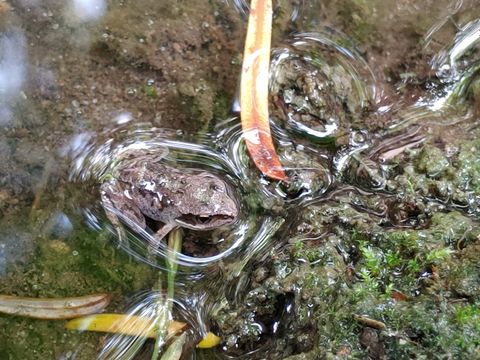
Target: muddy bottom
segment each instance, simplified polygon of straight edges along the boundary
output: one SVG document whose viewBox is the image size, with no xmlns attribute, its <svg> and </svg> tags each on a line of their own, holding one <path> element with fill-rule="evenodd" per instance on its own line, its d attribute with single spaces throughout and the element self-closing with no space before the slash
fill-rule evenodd
<svg viewBox="0 0 480 360">
<path fill-rule="evenodd" d="M 151 246 L 151 240 L 164 226 L 185 227 L 174 283 L 173 317 L 189 326 L 182 358 L 217 359 L 459 359 L 480 357 L 480 209 L 479 48 L 480 14 L 476 1 L 275 1 L 269 85 L 270 121 L 276 149 L 290 181 L 283 183 L 270 180 L 261 175 L 250 160 L 241 133 L 237 100 L 249 6 L 243 1 L 170 0 L 41 2 L 6 0 L 0 6 L 0 294 L 39 298 L 63 298 L 104 292 L 113 295 L 107 313 L 134 313 L 155 307 L 155 298 L 166 292 L 173 266 L 168 261 L 168 234 Z M 112 347 L 127 348 L 131 337 L 67 330 L 63 320 L 40 320 L 0 314 L 0 359 L 114 359 Z M 107 182 L 123 183 L 113 196 L 132 198 L 134 188 L 158 186 L 162 173 L 146 177 L 148 166 L 139 161 L 129 164 L 135 180 L 122 173 L 122 152 L 134 148 L 148 149 L 170 177 L 165 199 L 152 199 L 124 203 L 116 221 L 100 198 Z M 174 167 L 188 174 L 212 174 L 219 181 L 205 193 L 185 192 L 187 180 L 172 176 Z M 222 339 L 215 348 L 195 349 L 196 343 L 210 330 Z M 163 207 L 176 208 L 168 215 L 152 212 L 139 224 L 127 215 Z M 149 340 L 126 358 L 151 358 L 154 340 Z M 224 182 L 229 190 L 220 202 L 211 195 Z"/>
</svg>

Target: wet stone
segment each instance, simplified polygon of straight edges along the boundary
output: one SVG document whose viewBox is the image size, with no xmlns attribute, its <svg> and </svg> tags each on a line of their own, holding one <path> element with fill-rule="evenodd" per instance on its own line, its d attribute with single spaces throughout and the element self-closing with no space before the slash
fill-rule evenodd
<svg viewBox="0 0 480 360">
<path fill-rule="evenodd" d="M 6 161 L 8 161 L 11 155 L 12 151 L 8 142 L 6 138 L 2 136 L 0 136 L 0 157 L 2 160 L 2 162 L 4 165 Z"/>
<path fill-rule="evenodd" d="M 15 267 L 26 263 L 33 251 L 34 247 L 33 239 L 32 235 L 25 231 L 14 225 L 14 226 L 3 224 L 3 229 L 0 233 L 0 242 L 1 246 L 0 251 L 0 272 L 3 276 L 10 270 Z"/>
<path fill-rule="evenodd" d="M 26 165 L 39 166 L 44 166 L 49 156 L 48 152 L 39 144 L 27 141 L 21 141 L 17 143 L 15 153 L 15 159 L 19 162 Z"/>
<path fill-rule="evenodd" d="M 381 340 L 377 331 L 373 329 L 369 328 L 364 328 L 360 335 L 360 344 L 366 348 L 371 358 L 375 360 L 383 360 L 387 359 L 384 345 Z"/>
<path fill-rule="evenodd" d="M 66 214 L 61 212 L 58 212 L 53 214 L 46 224 L 44 230 L 45 233 L 52 238 L 63 239 L 67 238 L 73 231 L 73 226 L 69 218 Z"/>
<path fill-rule="evenodd" d="M 284 62 L 277 71 L 283 75 L 276 78 L 273 93 L 275 108 L 274 114 L 286 127 L 318 138 L 335 137 L 349 127 L 343 96 L 337 93 L 337 89 L 326 75 L 318 71 L 311 65 L 298 59 L 294 59 Z"/>
</svg>

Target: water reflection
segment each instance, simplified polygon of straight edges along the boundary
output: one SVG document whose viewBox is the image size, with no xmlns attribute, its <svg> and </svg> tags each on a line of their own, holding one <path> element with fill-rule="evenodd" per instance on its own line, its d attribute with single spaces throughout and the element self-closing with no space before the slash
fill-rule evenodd
<svg viewBox="0 0 480 360">
<path fill-rule="evenodd" d="M 469 22 L 460 27 L 451 42 L 437 53 L 432 59 L 431 64 L 443 86 L 438 90 L 432 94 L 432 98 L 424 101 L 431 110 L 438 111 L 456 113 L 466 112 L 472 109 L 462 109 L 462 107 L 468 103 L 473 103 L 473 113 L 478 115 L 478 96 L 476 92 L 476 84 L 480 61 L 478 55 L 480 32 L 480 20 L 476 19 Z M 436 32 L 432 31 L 428 36 L 433 36 Z M 434 30 L 440 31 L 439 27 Z"/>
<path fill-rule="evenodd" d="M 280 13 L 285 11 L 289 11 L 289 17 L 290 21 L 294 21 L 298 19 L 302 12 L 305 5 L 305 1 L 285 1 L 282 0 L 278 1 L 273 1 L 274 17 Z M 250 6 L 249 2 L 245 0 L 226 0 L 226 2 L 232 5 L 244 18 L 248 17 Z"/>
<path fill-rule="evenodd" d="M 245 170 L 239 171 L 239 165 L 229 157 L 227 152 L 218 152 L 206 145 L 190 143 L 173 139 L 178 136 L 176 132 L 165 130 L 161 131 L 144 129 L 127 124 L 107 133 L 108 139 L 90 134 L 80 134 L 71 139 L 70 146 L 65 148 L 64 153 L 72 158 L 72 166 L 70 174 L 71 181 L 84 183 L 86 191 L 91 191 L 92 182 L 100 184 L 107 174 L 113 173 L 121 158 L 120 154 L 134 148 L 144 148 L 159 154 L 165 154 L 165 149 L 169 149 L 168 155 L 158 160 L 173 166 L 191 169 L 204 169 L 220 175 L 227 181 L 234 185 L 235 191 L 234 195 L 239 207 L 240 213 L 237 220 L 217 235 L 222 239 L 219 243 L 220 251 L 212 256 L 197 257 L 181 253 L 177 254 L 178 265 L 194 268 L 188 271 L 193 278 L 197 276 L 195 270 L 210 266 L 221 260 L 240 256 L 240 262 L 245 263 L 264 249 L 264 242 L 275 234 L 275 230 L 281 222 L 273 221 L 267 218 L 262 222 L 247 215 L 253 204 L 246 203 L 241 196 L 247 194 L 250 183 L 245 183 L 240 179 Z M 129 220 L 123 212 L 113 208 L 113 212 L 129 226 L 128 243 L 119 243 L 124 249 L 135 257 L 153 266 L 165 269 L 163 260 L 169 255 L 165 243 L 154 240 L 149 229 L 145 229 Z M 105 217 L 102 211 L 97 206 L 86 210 L 90 224 L 96 229 Z M 158 248 L 150 250 L 148 244 L 158 243 Z M 212 246 L 207 244 L 203 245 L 207 249 Z"/>
<path fill-rule="evenodd" d="M 14 117 L 14 103 L 25 99 L 25 95 L 22 90 L 27 74 L 27 46 L 25 37 L 20 30 L 11 30 L 0 35 L 0 126 L 4 127 L 11 125 Z"/>
<path fill-rule="evenodd" d="M 375 78 L 370 68 L 353 46 L 348 46 L 349 39 L 331 29 L 326 29 L 322 32 L 297 34 L 285 46 L 274 49 L 272 59 L 271 70 L 270 89 L 276 111 L 273 112 L 274 120 L 279 122 L 289 130 L 318 143 L 325 144 L 338 142 L 339 138 L 350 131 L 351 124 L 377 102 L 376 97 Z"/>
<path fill-rule="evenodd" d="M 167 315 L 168 322 L 172 320 L 185 323 L 186 329 L 182 329 L 187 335 L 188 340 L 185 348 L 192 349 L 199 340 L 206 336 L 209 329 L 209 319 L 212 308 L 212 302 L 208 295 L 204 292 L 196 293 L 192 291 L 186 293 L 181 290 L 176 292 L 175 299 L 171 300 L 171 305 L 175 310 L 175 319 L 171 315 Z M 165 294 L 158 292 L 145 292 L 136 295 L 131 301 L 132 305 L 125 313 L 133 317 L 139 317 L 145 320 L 151 320 L 142 327 L 137 326 L 136 332 L 140 334 L 149 334 L 154 333 L 157 326 L 156 322 L 161 312 L 166 310 L 169 300 L 165 299 Z M 132 359 L 142 352 L 142 348 L 148 339 L 144 336 L 110 335 L 107 339 L 97 358 L 103 360 Z M 131 322 L 127 318 L 124 322 L 119 324 L 118 328 L 131 333 Z"/>
<path fill-rule="evenodd" d="M 291 181 L 284 183 L 276 182 L 262 176 L 252 165 L 245 148 L 242 130 L 238 118 L 233 118 L 228 121 L 223 122 L 214 129 L 218 132 L 215 141 L 223 147 L 232 161 L 233 169 L 247 191 L 256 191 L 256 196 L 261 202 L 263 208 L 267 209 L 282 208 L 285 204 L 300 204 L 304 201 L 311 200 L 320 196 L 327 191 L 334 180 L 330 170 L 330 163 L 331 153 L 328 149 L 320 150 L 311 146 L 305 146 L 301 144 L 295 144 L 289 134 L 273 124 L 272 132 L 279 145 L 277 146 L 280 159 Z"/>
<path fill-rule="evenodd" d="M 72 16 L 76 17 L 79 21 L 83 22 L 92 21 L 96 21 L 102 18 L 105 13 L 106 9 L 106 4 L 104 0 L 72 0 L 71 4 L 71 8 Z"/>
<path fill-rule="evenodd" d="M 466 68 L 470 67 L 474 63 L 478 61 L 478 59 L 467 58 L 469 52 L 474 54 L 473 47 L 478 46 L 478 42 L 480 38 L 480 20 L 476 20 L 466 24 L 460 29 L 456 35 L 452 45 L 438 53 L 436 57 L 432 61 L 432 67 L 437 70 L 437 76 L 446 82 L 455 81 Z"/>
</svg>

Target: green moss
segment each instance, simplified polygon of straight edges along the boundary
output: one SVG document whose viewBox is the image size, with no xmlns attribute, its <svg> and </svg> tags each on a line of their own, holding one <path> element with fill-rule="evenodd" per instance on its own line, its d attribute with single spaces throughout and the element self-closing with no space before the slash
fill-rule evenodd
<svg viewBox="0 0 480 360">
<path fill-rule="evenodd" d="M 230 112 L 230 105 L 231 100 L 229 96 L 226 94 L 220 93 L 215 97 L 213 113 L 214 115 L 214 119 L 225 119 L 229 116 Z"/>
<path fill-rule="evenodd" d="M 387 189 L 403 192 L 418 200 L 437 199 L 449 204 L 465 207 L 471 213 L 479 213 L 479 207 L 475 197 L 480 196 L 480 159 L 478 155 L 480 144 L 478 139 L 468 141 L 462 140 L 462 142 L 449 144 L 443 148 L 430 145 L 426 145 L 420 150 L 411 151 L 408 156 L 411 163 L 396 166 L 396 171 L 391 173 L 392 177 L 387 180 Z M 478 134 L 472 134 L 472 137 L 478 138 Z"/>
<path fill-rule="evenodd" d="M 302 259 L 306 260 L 311 263 L 316 262 L 324 258 L 324 254 L 321 248 L 317 247 L 312 247 L 307 245 L 301 240 L 295 242 L 292 248 L 293 256 L 297 259 Z"/>
<path fill-rule="evenodd" d="M 267 317 L 276 315 L 279 296 L 295 296 L 292 306 L 292 317 L 285 318 L 294 334 L 315 333 L 315 343 L 312 349 L 305 348 L 299 358 L 321 349 L 321 358 L 334 358 L 340 353 L 346 353 L 351 359 L 363 359 L 369 356 L 360 339 L 366 325 L 355 320 L 354 315 L 359 314 L 383 323 L 387 329 L 376 331 L 389 359 L 426 358 L 439 359 L 444 357 L 459 358 L 474 355 L 479 349 L 478 302 L 480 298 L 480 274 L 478 263 L 480 248 L 477 240 L 477 225 L 471 219 L 458 212 L 436 213 L 423 229 L 385 230 L 364 214 L 339 201 L 336 205 L 328 204 L 310 207 L 301 217 L 302 227 L 311 240 L 313 228 L 323 234 L 318 241 L 291 239 L 289 258 L 278 254 L 270 277 L 257 287 L 245 301 L 248 305 L 248 312 L 261 313 Z M 295 340 L 290 340 L 290 346 L 299 346 Z M 285 268 L 290 269 L 287 277 L 283 276 Z M 458 244 L 466 247 L 457 251 Z M 445 229 L 452 230 L 445 236 Z M 458 303 L 454 301 L 459 298 L 464 300 Z M 243 344 L 241 336 L 236 339 Z"/>
<path fill-rule="evenodd" d="M 433 239 L 441 245 L 449 245 L 455 248 L 466 244 L 475 241 L 480 234 L 480 230 L 477 224 L 476 224 L 469 218 L 457 211 L 453 211 L 446 213 L 437 213 L 433 215 L 431 222 L 431 228 L 429 232 Z"/>
<path fill-rule="evenodd" d="M 428 297 L 421 297 L 407 302 L 396 302 L 371 299 L 357 304 L 358 310 L 367 317 L 383 322 L 388 329 L 380 334 L 389 358 L 415 358 L 420 357 L 435 358 L 442 358 L 446 356 L 462 357 L 466 354 L 473 354 L 478 350 L 480 329 L 478 325 L 478 306 L 449 305 L 446 301 L 433 301 Z"/>
<path fill-rule="evenodd" d="M 457 160 L 455 163 L 455 167 L 457 171 L 457 184 L 461 190 L 473 190 L 477 195 L 480 194 L 480 159 L 478 155 L 480 147 L 480 143 L 479 139 L 474 141 L 466 142 L 461 145 Z"/>
<path fill-rule="evenodd" d="M 98 234 L 88 231 L 79 231 L 68 241 L 61 243 L 47 239 L 40 241 L 38 246 L 36 260 L 26 269 L 29 273 L 28 284 L 35 287 L 35 293 L 42 296 L 67 296 L 84 295 L 94 291 L 120 292 L 127 291 L 136 291 L 152 286 L 156 273 L 146 265 L 131 259 L 114 246 L 107 232 Z"/>
<path fill-rule="evenodd" d="M 448 167 L 449 166 L 449 162 L 442 151 L 439 148 L 431 146 L 426 146 L 421 150 L 416 166 L 419 171 L 427 174 L 427 176 L 433 178 L 441 176 Z"/>
<path fill-rule="evenodd" d="M 364 0 L 344 0 L 339 8 L 340 9 L 339 13 L 345 24 L 348 24 L 349 32 L 355 39 L 357 41 L 361 43 L 369 43 L 374 35 L 375 37 L 376 29 L 374 23 L 375 23 L 374 8 L 371 4 L 367 4 Z"/>
<path fill-rule="evenodd" d="M 3 278 L 0 283 L 2 293 L 33 297 L 65 297 L 82 296 L 100 292 L 113 293 L 112 302 L 107 309 L 112 312 L 124 311 L 125 297 L 141 290 L 150 289 L 158 276 L 157 271 L 128 257 L 114 245 L 107 232 L 99 233 L 87 230 L 79 230 L 64 240 L 41 237 L 37 238 L 37 247 L 35 255 L 25 267 L 17 272 L 10 273 L 8 278 Z M 94 359 L 102 337 L 94 333 L 82 333 L 66 330 L 64 321 L 37 320 L 11 316 L 0 316 L 0 359 L 49 359 L 58 358 L 69 351 L 75 352 L 80 348 L 78 359 Z"/>
<path fill-rule="evenodd" d="M 143 89 L 145 94 L 147 95 L 147 97 L 153 98 L 157 98 L 158 96 L 157 90 L 155 86 L 153 85 L 145 85 Z"/>
<path fill-rule="evenodd" d="M 477 305 L 461 305 L 455 308 L 454 314 L 455 318 L 459 325 L 466 325 L 473 324 L 476 330 L 476 331 L 480 332 L 480 307 Z"/>
<path fill-rule="evenodd" d="M 382 251 L 377 248 L 374 248 L 363 243 L 360 247 L 360 251 L 363 257 L 363 263 L 368 273 L 373 276 L 377 276 L 381 273 L 385 260 L 384 256 Z"/>
<path fill-rule="evenodd" d="M 37 320 L 17 317 L 3 316 L 0 319 L 1 332 L 0 339 L 0 358 L 5 360 L 42 359 L 56 359 L 68 353 L 77 353 L 77 359 L 85 360 L 96 358 L 97 352 L 101 339 L 98 334 L 74 332 L 65 330 L 65 321 L 55 321 Z"/>
</svg>

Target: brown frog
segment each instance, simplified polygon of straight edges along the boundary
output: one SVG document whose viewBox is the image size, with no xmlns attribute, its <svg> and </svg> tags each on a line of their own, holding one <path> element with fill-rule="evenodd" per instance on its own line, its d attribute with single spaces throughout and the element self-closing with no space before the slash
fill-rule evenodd
<svg viewBox="0 0 480 360">
<path fill-rule="evenodd" d="M 133 149 L 124 151 L 120 156 L 115 178 L 101 185 L 101 202 L 110 220 L 117 230 L 120 242 L 126 240 L 124 230 L 120 222 L 119 218 L 133 229 L 138 228 L 147 229 L 147 218 L 159 227 L 154 236 L 155 246 L 173 229 L 180 227 L 196 230 L 210 230 L 232 222 L 237 218 L 238 212 L 237 205 L 232 196 L 232 191 L 224 181 L 215 175 L 204 170 L 186 169 L 178 169 L 158 162 L 168 153 L 167 149 L 155 153 L 146 149 Z"/>
</svg>

